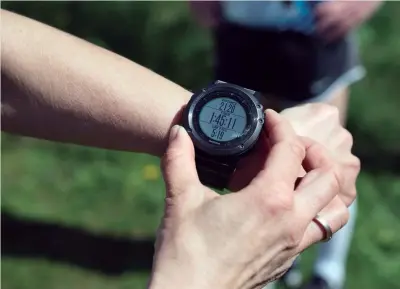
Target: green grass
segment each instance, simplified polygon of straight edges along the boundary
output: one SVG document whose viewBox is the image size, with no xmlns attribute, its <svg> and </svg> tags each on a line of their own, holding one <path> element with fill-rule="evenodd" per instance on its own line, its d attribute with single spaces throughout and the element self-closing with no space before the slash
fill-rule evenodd
<svg viewBox="0 0 400 289">
<path fill-rule="evenodd" d="M 92 231 L 101 232 L 111 229 L 114 234 L 124 234 L 128 231 L 135 235 L 147 235 L 153 233 L 161 217 L 164 185 L 161 179 L 158 159 L 144 155 L 112 152 L 103 150 L 58 144 L 30 139 L 21 139 L 15 149 L 4 150 L 2 156 L 2 177 L 3 199 L 2 206 L 15 213 L 30 217 L 61 222 L 66 225 L 88 228 Z M 149 174 L 148 170 L 155 171 Z M 8 135 L 5 141 L 10 139 Z"/>
<path fill-rule="evenodd" d="M 2 288 L 7 289 L 42 288 L 62 289 L 81 288 L 111 289 L 119 289 L 145 288 L 148 278 L 147 274 L 127 274 L 117 278 L 109 278 L 86 271 L 82 270 L 66 265 L 52 263 L 42 260 L 23 260 L 7 259 L 2 262 Z"/>
<path fill-rule="evenodd" d="M 62 224 L 74 228 L 82 228 L 94 233 L 125 237 L 150 236 L 154 234 L 161 216 L 163 205 L 163 184 L 159 175 L 157 159 L 143 155 L 113 152 L 12 137 L 3 134 L 3 141 L 9 144 L 2 149 L 2 175 L 3 209 L 25 218 Z M 399 213 L 395 204 L 400 204 L 400 180 L 397 176 L 362 173 L 358 181 L 360 211 L 356 233 L 349 260 L 348 281 L 349 288 L 362 288 L 366 289 L 383 288 L 400 288 L 397 280 L 400 269 L 400 234 Z M 3 277 L 2 288 L 9 289 L 44 288 L 60 289 L 67 288 L 85 288 L 92 289 L 111 288 L 115 289 L 132 288 L 144 288 L 148 277 L 146 273 L 137 274 L 131 273 L 116 277 L 108 277 L 70 265 L 38 259 L 24 259 L 4 258 L 2 262 Z M 304 270 L 309 273 L 314 250 L 309 250 L 304 259 Z M 157 168 L 157 172 L 145 173 L 144 167 Z"/>
</svg>

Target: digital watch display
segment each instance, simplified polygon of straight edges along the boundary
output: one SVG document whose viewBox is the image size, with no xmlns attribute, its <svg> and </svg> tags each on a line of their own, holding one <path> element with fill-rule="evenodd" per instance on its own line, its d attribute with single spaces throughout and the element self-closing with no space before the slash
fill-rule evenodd
<svg viewBox="0 0 400 289">
<path fill-rule="evenodd" d="M 204 134 L 213 140 L 222 142 L 229 141 L 236 139 L 242 135 L 246 126 L 247 118 L 245 110 L 240 103 L 232 99 L 225 97 L 220 97 L 212 100 L 205 104 L 200 111 L 199 116 L 199 125 Z"/>
<path fill-rule="evenodd" d="M 183 117 L 183 125 L 188 132 L 194 144 L 196 152 L 196 165 L 199 177 L 203 184 L 219 189 L 226 188 L 230 178 L 236 167 L 237 161 L 252 149 L 257 141 L 261 132 L 264 121 L 264 114 L 262 105 L 257 100 L 257 92 L 231 84 L 220 81 L 216 81 L 215 83 L 193 95 L 186 108 Z"/>
</svg>

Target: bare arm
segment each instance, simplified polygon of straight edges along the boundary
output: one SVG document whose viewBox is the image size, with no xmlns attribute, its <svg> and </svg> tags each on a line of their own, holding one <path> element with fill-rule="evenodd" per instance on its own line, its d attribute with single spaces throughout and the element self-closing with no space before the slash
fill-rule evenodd
<svg viewBox="0 0 400 289">
<path fill-rule="evenodd" d="M 176 122 L 178 113 L 187 102 L 192 93 L 147 69 L 127 59 L 68 34 L 28 18 L 6 11 L 1 9 L 1 32 L 2 108 L 2 131 L 44 139 L 118 150 L 126 150 L 146 153 L 161 156 L 167 145 L 167 135 L 172 124 Z"/>
</svg>

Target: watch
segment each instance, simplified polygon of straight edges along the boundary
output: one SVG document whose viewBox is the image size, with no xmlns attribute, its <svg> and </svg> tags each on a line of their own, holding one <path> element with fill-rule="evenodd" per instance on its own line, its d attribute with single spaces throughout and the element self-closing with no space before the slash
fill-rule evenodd
<svg viewBox="0 0 400 289">
<path fill-rule="evenodd" d="M 220 81 L 217 81 L 193 95 L 185 109 L 183 115 L 183 126 L 186 130 L 191 138 L 195 148 L 195 153 L 196 167 L 200 181 L 205 185 L 221 190 L 226 188 L 239 160 L 253 149 L 261 133 L 264 121 L 264 114 L 263 107 L 257 99 L 260 93 L 235 85 Z"/>
</svg>

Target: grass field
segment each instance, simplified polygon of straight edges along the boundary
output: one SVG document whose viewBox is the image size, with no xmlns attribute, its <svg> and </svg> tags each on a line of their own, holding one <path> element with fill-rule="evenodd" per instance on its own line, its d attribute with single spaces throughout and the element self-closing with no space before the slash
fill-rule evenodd
<svg viewBox="0 0 400 289">
<path fill-rule="evenodd" d="M 2 162 L 1 166 L 2 190 L 2 279 L 1 284 L 3 289 L 129 289 L 145 288 L 151 263 L 152 241 L 162 213 L 164 194 L 158 159 L 144 155 L 108 151 L 54 143 L 2 134 Z M 400 121 L 399 110 L 400 106 L 398 73 L 400 69 L 400 48 L 398 39 L 392 35 L 400 28 L 400 3 L 389 3 L 362 33 L 363 58 L 369 73 L 367 79 L 355 86 L 351 102 L 349 125 L 355 137 L 357 151 L 364 157 L 363 170 L 358 181 L 359 207 L 355 237 L 352 244 L 348 265 L 347 289 L 400 289 L 400 173 Z M 178 39 L 179 35 L 176 25 L 183 25 L 188 17 L 180 13 L 188 13 L 179 3 L 173 4 L 181 10 L 175 10 L 160 2 L 143 4 L 139 12 L 133 10 L 128 13 L 146 13 L 149 27 Z M 199 71 L 207 71 L 207 67 L 202 66 L 199 55 L 206 55 L 210 59 L 210 51 L 198 44 L 204 35 L 200 31 L 190 34 L 187 27 L 178 46 L 186 51 L 170 72 L 171 78 L 190 85 L 193 72 L 177 74 L 183 67 L 199 66 Z M 173 59 L 174 51 L 166 51 L 172 47 L 164 47 L 165 51 L 157 51 L 162 45 L 152 45 L 152 57 L 140 60 L 144 63 L 154 63 L 155 70 L 161 58 Z M 40 11 L 27 5 L 9 3 L 9 7 L 39 18 Z M 304 254 L 303 263 L 304 272 L 309 273 L 316 248 L 312 248 Z M 160 20 L 155 16 L 161 7 L 170 14 Z M 178 18 L 175 26 L 171 24 L 171 33 L 163 26 Z M 48 12 L 42 19 L 51 19 Z M 99 4 L 103 12 L 106 4 Z M 58 13 L 53 3 L 54 14 Z M 136 60 L 135 55 L 129 56 Z"/>
<path fill-rule="evenodd" d="M 55 223 L 61 226 L 62 230 L 83 229 L 93 238 L 118 238 L 131 240 L 153 236 L 161 215 L 163 203 L 163 188 L 158 167 L 158 160 L 147 156 L 134 154 L 109 152 L 65 145 L 59 145 L 28 139 L 11 138 L 6 136 L 11 148 L 3 148 L 2 161 L 2 170 L 3 214 L 7 214 L 7 222 L 20 216 L 26 224 L 25 231 L 17 232 L 7 229 L 13 238 L 6 235 L 6 247 L 12 250 L 3 250 L 2 273 L 2 288 L 9 289 L 48 288 L 58 289 L 67 288 L 122 288 L 144 288 L 148 271 L 140 269 L 138 273 L 128 264 L 118 272 L 105 272 L 113 275 L 108 277 L 98 271 L 80 268 L 76 263 L 58 259 L 48 260 L 45 247 L 38 250 L 44 255 L 28 253 L 24 254 L 34 242 L 24 242 L 24 239 L 35 240 L 36 235 L 44 239 L 35 241 L 44 243 L 52 253 L 53 242 L 60 243 L 60 248 L 68 248 L 72 254 L 88 254 L 101 263 L 103 258 L 111 264 L 126 261 L 116 241 L 105 248 L 116 251 L 116 254 L 92 248 L 84 248 L 84 246 L 96 246 L 96 241 L 90 241 L 72 248 L 76 242 L 57 238 L 63 234 L 44 234 L 33 225 L 35 222 Z M 387 174 L 372 174 L 364 171 L 360 177 L 358 185 L 360 210 L 356 234 L 352 247 L 349 263 L 348 288 L 363 288 L 367 289 L 380 288 L 400 288 L 397 278 L 400 271 L 400 234 L 399 213 L 396 206 L 390 204 L 400 204 L 400 181 L 398 177 Z M 306 252 L 305 271 L 309 271 L 312 253 Z M 126 253 L 135 259 L 130 250 L 132 243 Z M 109 264 L 99 264 L 107 268 Z M 8 251 L 14 252 L 7 256 Z"/>
</svg>

